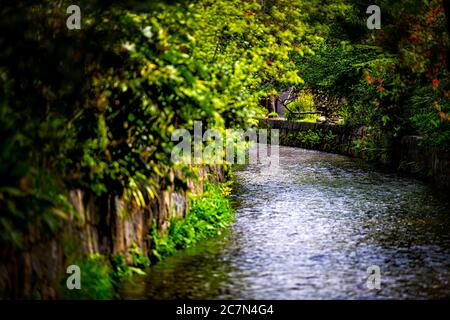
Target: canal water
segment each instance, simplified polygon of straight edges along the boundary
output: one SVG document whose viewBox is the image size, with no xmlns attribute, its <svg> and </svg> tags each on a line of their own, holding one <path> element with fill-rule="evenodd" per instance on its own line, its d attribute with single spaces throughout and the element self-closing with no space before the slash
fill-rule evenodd
<svg viewBox="0 0 450 320">
<path fill-rule="evenodd" d="M 127 299 L 384 299 L 411 299 L 450 298 L 450 204 L 446 197 L 437 193 L 429 186 L 416 180 L 378 171 L 360 161 L 339 155 L 280 146 L 280 166 L 276 169 L 268 170 L 262 165 L 255 164 L 236 171 L 233 199 L 236 210 L 236 219 L 231 226 L 219 236 L 183 251 L 151 267 L 147 275 L 137 277 L 125 285 L 120 294 Z M 369 279 L 368 268 L 380 269 L 380 289 L 373 288 L 373 278 Z"/>
</svg>

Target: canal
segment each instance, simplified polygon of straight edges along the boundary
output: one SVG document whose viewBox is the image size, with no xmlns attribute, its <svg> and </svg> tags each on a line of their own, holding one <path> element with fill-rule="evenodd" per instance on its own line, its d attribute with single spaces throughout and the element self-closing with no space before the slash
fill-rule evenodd
<svg viewBox="0 0 450 320">
<path fill-rule="evenodd" d="M 361 161 L 338 155 L 296 148 L 280 147 L 280 166 L 270 171 L 257 163 L 236 171 L 233 199 L 236 210 L 236 219 L 231 226 L 219 236 L 182 251 L 151 267 L 147 275 L 136 277 L 122 288 L 122 297 L 131 299 L 397 299 L 450 298 L 450 205 L 447 199 L 422 182 L 377 170 Z M 381 282 L 379 290 L 367 288 L 368 268 L 374 266 L 380 268 Z"/>
</svg>

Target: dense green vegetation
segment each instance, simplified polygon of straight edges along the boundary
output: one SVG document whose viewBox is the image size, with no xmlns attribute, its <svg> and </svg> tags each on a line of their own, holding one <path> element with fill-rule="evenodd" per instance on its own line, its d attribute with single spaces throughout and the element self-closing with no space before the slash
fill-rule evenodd
<svg viewBox="0 0 450 320">
<path fill-rule="evenodd" d="M 172 132 L 178 128 L 193 129 L 194 121 L 201 120 L 204 126 L 221 129 L 254 126 L 262 115 L 278 116 L 267 106 L 288 87 L 299 97 L 291 106 L 296 111 L 326 110 L 327 116 L 336 118 L 349 127 L 368 127 L 369 134 L 355 146 L 374 160 L 386 157 L 400 137 L 407 134 L 422 135 L 427 144 L 441 150 L 450 150 L 450 118 L 448 9 L 442 0 L 377 0 L 382 12 L 382 29 L 369 31 L 366 26 L 368 2 L 356 0 L 253 0 L 139 1 L 77 1 L 83 13 L 81 30 L 68 30 L 66 9 L 73 1 L 45 1 L 7 2 L 0 7 L 0 229 L 0 247 L 16 252 L 30 248 L 30 234 L 39 234 L 39 241 L 50 239 L 60 232 L 69 213 L 75 212 L 67 197 L 70 190 L 81 189 L 99 196 L 118 196 L 143 208 L 147 207 L 160 191 L 172 186 L 181 191 L 188 190 L 188 180 L 197 177 L 194 166 L 171 162 Z M 160 258 L 216 232 L 215 226 L 224 226 L 230 217 L 228 204 L 220 195 L 192 201 L 191 213 L 185 220 L 173 221 L 167 235 L 158 234 L 156 227 L 149 231 L 156 246 L 153 251 L 155 257 Z M 335 137 L 308 131 L 299 138 L 313 147 L 325 141 L 328 146 Z M 118 256 L 113 262 L 117 279 L 138 271 L 128 267 L 124 257 Z M 151 259 L 131 248 L 132 268 L 146 267 Z M 88 265 L 108 257 L 85 257 Z M 205 194 L 217 195 L 218 191 L 212 187 Z M 107 288 L 96 296 L 108 297 Z M 314 117 L 301 116 L 302 120 L 314 121 Z M 108 288 L 113 284 L 105 282 L 101 286 Z M 109 274 L 111 270 L 94 271 Z"/>
<path fill-rule="evenodd" d="M 288 58 L 294 44 L 302 45 L 295 50 L 301 53 L 310 51 L 307 43 L 301 44 L 302 39 L 312 33 L 302 21 L 306 4 L 301 1 L 272 2 L 204 1 L 166 4 L 150 1 L 137 5 L 122 6 L 93 1 L 80 1 L 83 17 L 81 30 L 69 31 L 65 26 L 67 2 L 39 1 L 1 6 L 2 48 L 0 59 L 1 92 L 0 143 L 1 182 L 0 193 L 0 234 L 2 240 L 16 247 L 26 247 L 22 237 L 36 227 L 51 237 L 70 208 L 67 198 L 67 189 L 81 188 L 101 194 L 139 193 L 149 201 L 158 190 L 172 184 L 181 189 L 186 189 L 186 178 L 194 174 L 188 166 L 175 167 L 182 173 L 175 178 L 170 173 L 175 166 L 170 161 L 171 133 L 177 128 L 192 129 L 194 120 L 202 120 L 205 127 L 226 128 L 251 124 L 261 111 L 258 102 L 261 96 L 275 93 L 278 87 L 301 83 L 296 65 Z"/>
<path fill-rule="evenodd" d="M 402 136 L 410 134 L 423 136 L 426 144 L 441 150 L 450 150 L 450 95 L 448 63 L 449 59 L 448 7 L 446 16 L 443 1 L 377 1 L 382 11 L 382 26 L 380 30 L 368 30 L 362 18 L 368 5 L 362 1 L 347 1 L 348 6 L 345 17 L 336 20 L 330 25 L 332 31 L 325 41 L 314 47 L 315 55 L 311 58 L 298 59 L 296 63 L 305 82 L 304 88 L 315 92 L 316 105 L 325 104 L 324 108 L 344 121 L 350 127 L 364 126 L 370 129 L 367 136 L 356 147 L 363 150 L 369 159 L 378 160 L 389 156 L 397 140 Z"/>
<path fill-rule="evenodd" d="M 336 135 L 331 131 L 325 131 L 321 129 L 316 130 L 310 130 L 298 132 L 293 132 L 287 133 L 287 136 L 283 138 L 287 144 L 300 145 L 305 148 L 317 149 L 330 152 L 331 151 L 338 152 L 335 148 L 337 146 L 336 141 Z"/>
<path fill-rule="evenodd" d="M 233 218 L 231 205 L 227 197 L 231 190 L 226 184 L 206 184 L 205 193 L 199 196 L 194 196 L 191 201 L 189 213 L 186 218 L 181 218 L 172 220 L 168 231 L 162 235 L 158 232 L 156 228 L 152 229 L 152 237 L 154 245 L 153 254 L 157 260 L 162 260 L 166 256 L 174 254 L 177 250 L 191 246 L 203 239 L 220 234 L 221 230 L 226 227 Z"/>
</svg>

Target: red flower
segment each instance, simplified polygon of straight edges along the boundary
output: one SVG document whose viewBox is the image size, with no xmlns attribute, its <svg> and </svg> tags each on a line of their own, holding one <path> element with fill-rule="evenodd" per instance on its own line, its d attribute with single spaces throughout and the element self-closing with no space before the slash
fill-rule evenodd
<svg viewBox="0 0 450 320">
<path fill-rule="evenodd" d="M 377 81 L 380 85 L 381 84 L 383 80 L 380 78 L 378 78 Z"/>
<path fill-rule="evenodd" d="M 269 59 L 267 61 L 266 59 L 266 63 L 269 65 L 272 65 L 273 61 Z"/>
<path fill-rule="evenodd" d="M 247 11 L 247 13 L 246 13 L 248 17 L 249 15 L 249 17 L 254 15 L 255 14 L 251 11 Z"/>
<path fill-rule="evenodd" d="M 374 83 L 373 82 L 373 80 L 371 76 L 369 75 L 371 74 L 366 74 L 365 76 L 365 80 L 370 84 Z"/>
<path fill-rule="evenodd" d="M 418 39 L 417 35 L 415 34 L 411 34 L 409 38 L 410 40 L 414 41 Z"/>
<path fill-rule="evenodd" d="M 433 82 L 433 85 L 435 89 L 438 89 L 439 84 L 439 80 L 435 78 L 432 82 Z"/>
<path fill-rule="evenodd" d="M 383 86 L 379 85 L 377 87 L 378 92 L 379 91 L 384 91 L 385 90 Z"/>
</svg>

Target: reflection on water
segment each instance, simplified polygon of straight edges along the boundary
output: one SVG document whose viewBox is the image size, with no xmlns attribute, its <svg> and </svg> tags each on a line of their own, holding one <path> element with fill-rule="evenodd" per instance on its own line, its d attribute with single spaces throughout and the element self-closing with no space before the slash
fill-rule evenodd
<svg viewBox="0 0 450 320">
<path fill-rule="evenodd" d="M 449 203 L 425 185 L 414 180 L 379 172 L 355 160 L 342 156 L 294 148 L 280 147 L 280 167 L 275 170 L 264 170 L 258 165 L 250 165 L 235 173 L 236 220 L 224 234 L 180 253 L 152 267 L 147 276 L 135 279 L 124 287 L 122 293 L 125 298 L 152 299 L 190 298 L 197 299 L 358 299 L 450 298 L 450 216 Z M 381 291 L 372 291 L 366 288 L 367 267 L 377 264 L 381 270 Z"/>
</svg>

